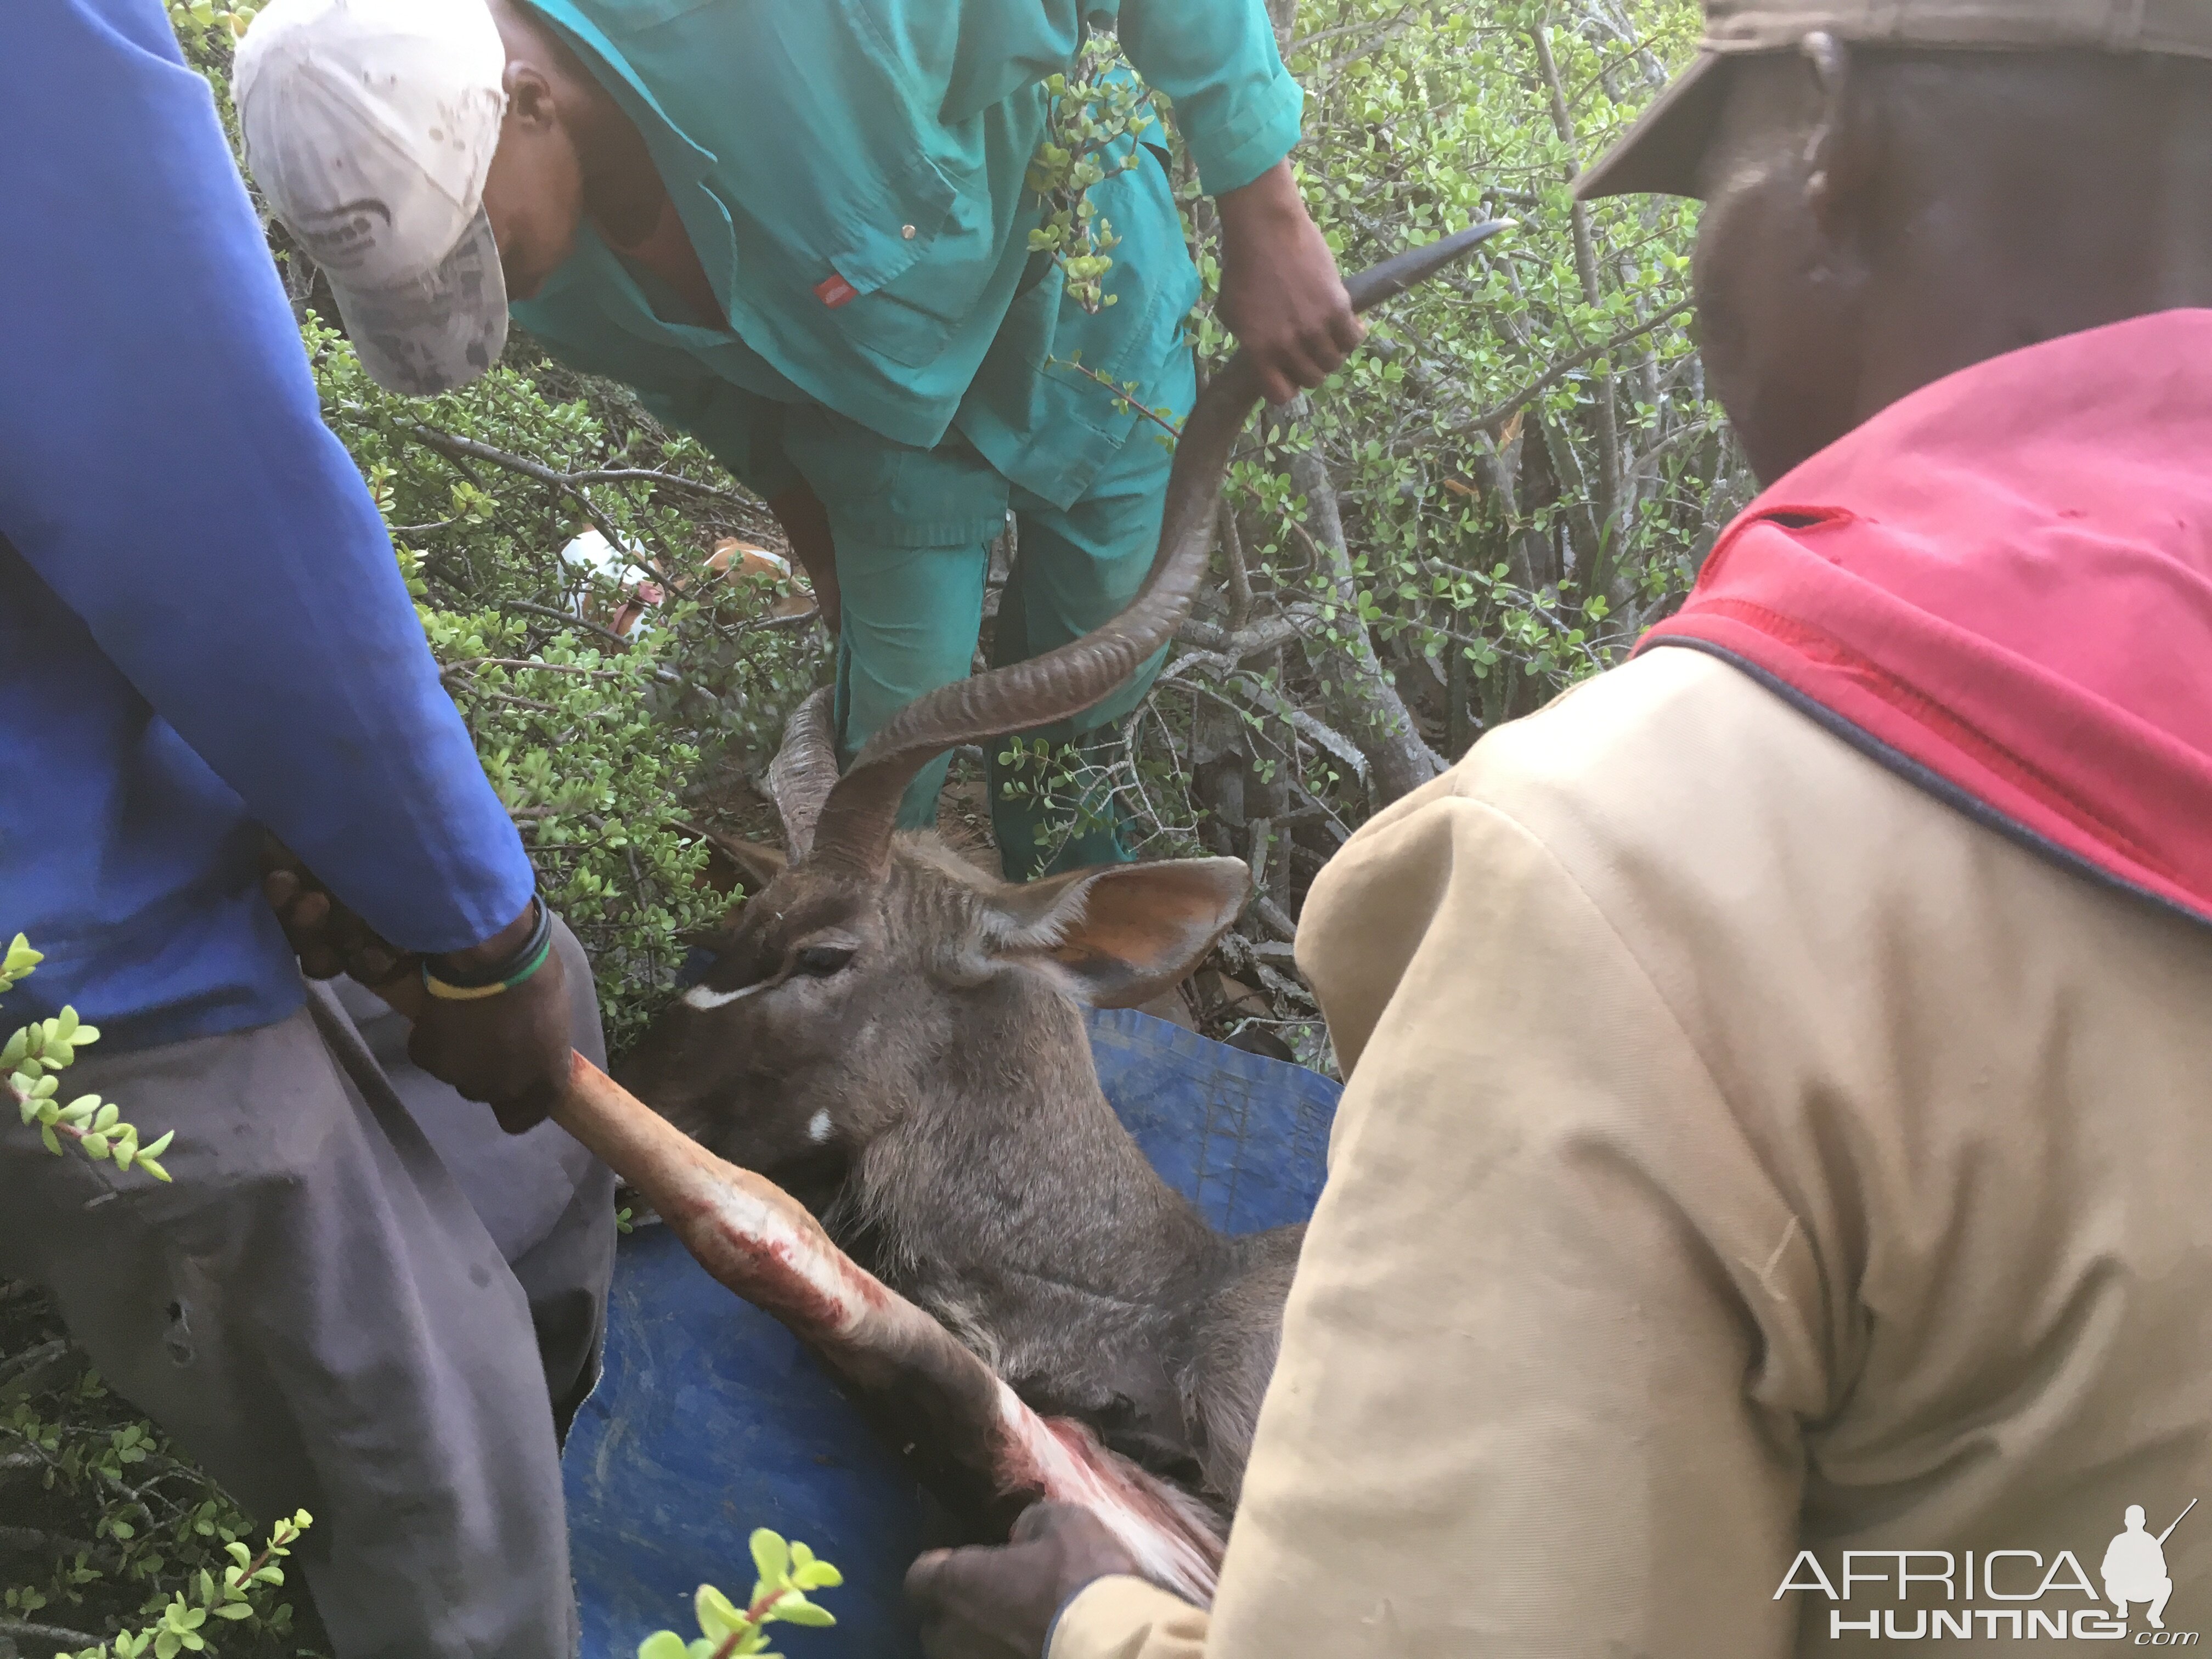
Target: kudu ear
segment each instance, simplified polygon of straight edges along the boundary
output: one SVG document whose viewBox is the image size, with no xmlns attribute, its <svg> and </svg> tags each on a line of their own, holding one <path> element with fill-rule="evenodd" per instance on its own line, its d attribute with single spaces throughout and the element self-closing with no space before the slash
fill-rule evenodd
<svg viewBox="0 0 2212 1659">
<path fill-rule="evenodd" d="M 708 877 L 712 885 L 726 894 L 732 884 L 731 876 L 742 884 L 748 897 L 758 893 L 782 872 L 787 861 L 784 854 L 775 848 L 741 841 L 700 825 L 687 823 L 678 825 L 707 842 L 709 849 Z"/>
<path fill-rule="evenodd" d="M 994 899 L 996 955 L 1048 963 L 1074 995 L 1097 1007 L 1136 1006 L 1165 992 L 1192 971 L 1236 919 L 1249 896 L 1250 875 L 1243 862 L 1231 857 L 1097 866 L 1002 890 Z"/>
</svg>

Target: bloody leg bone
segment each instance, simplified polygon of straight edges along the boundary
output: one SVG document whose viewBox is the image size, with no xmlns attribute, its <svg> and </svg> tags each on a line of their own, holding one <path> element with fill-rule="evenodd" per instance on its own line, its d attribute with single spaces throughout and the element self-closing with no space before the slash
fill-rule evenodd
<svg viewBox="0 0 2212 1659">
<path fill-rule="evenodd" d="M 582 1055 L 572 1054 L 570 1079 L 552 1117 L 643 1196 L 716 1280 L 779 1321 L 815 1353 L 862 1410 L 915 1464 L 926 1485 L 956 1513 L 1006 1532 L 1023 1509 L 1047 1498 L 1090 1508 L 1130 1552 L 1148 1579 L 1203 1607 L 1211 1604 L 1224 1546 L 1220 1521 L 1197 1500 L 1103 1447 L 1084 1425 L 1041 1417 L 926 1312 L 883 1285 L 840 1250 L 802 1205 L 764 1177 L 716 1158 L 629 1093 Z M 392 1006 L 412 1018 L 426 995 L 412 964 L 374 989 Z"/>
<path fill-rule="evenodd" d="M 873 1418 L 917 1459 L 932 1486 L 957 1510 L 988 1517 L 1002 1529 L 1021 1509 L 1042 1498 L 1079 1504 L 1093 1510 L 1138 1560 L 1147 1578 L 1202 1606 L 1211 1602 L 1223 1545 L 1217 1520 L 1199 1503 L 1105 1448 L 1080 1424 L 1040 1417 L 924 1310 L 888 1289 L 842 1252 L 801 1205 L 765 1178 L 720 1159 L 659 1117 L 579 1054 L 555 1119 L 641 1194 L 715 1279 L 781 1322 L 813 1351 Z"/>
</svg>

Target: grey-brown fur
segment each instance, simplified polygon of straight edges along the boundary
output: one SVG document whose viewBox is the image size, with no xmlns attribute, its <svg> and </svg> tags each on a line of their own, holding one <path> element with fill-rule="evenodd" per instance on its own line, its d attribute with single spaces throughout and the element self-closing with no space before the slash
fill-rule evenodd
<svg viewBox="0 0 2212 1659">
<path fill-rule="evenodd" d="M 1170 872 L 1182 913 L 1138 977 L 1114 977 L 1129 963 L 1055 961 L 1053 941 L 1080 956 L 1086 884 L 1081 878 L 1017 888 L 984 876 L 932 836 L 900 836 L 881 883 L 738 848 L 767 887 L 730 917 L 705 994 L 769 984 L 710 1010 L 678 1003 L 659 1019 L 621 1074 L 625 1085 L 720 1155 L 775 1178 L 816 1209 L 840 1244 L 894 1288 L 931 1311 L 1038 1409 L 1090 1422 L 1117 1449 L 1233 1506 L 1279 1338 L 1279 1317 L 1302 1229 L 1229 1239 L 1213 1232 L 1151 1168 L 1102 1095 L 1075 993 L 1111 980 L 1110 1001 L 1139 1000 L 1210 945 L 1242 902 L 1245 872 L 1231 860 L 1097 872 L 1121 886 Z M 851 949 L 850 963 L 827 975 L 792 970 L 800 950 Z M 809 1128 L 827 1113 L 827 1140 Z"/>
</svg>

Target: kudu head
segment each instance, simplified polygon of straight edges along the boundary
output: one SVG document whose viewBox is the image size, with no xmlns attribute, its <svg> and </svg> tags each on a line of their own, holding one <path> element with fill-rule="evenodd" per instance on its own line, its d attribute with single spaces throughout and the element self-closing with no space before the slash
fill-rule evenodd
<svg viewBox="0 0 2212 1659">
<path fill-rule="evenodd" d="M 1249 876 L 1239 860 L 1212 859 L 1098 867 L 1018 885 L 986 877 L 933 836 L 893 833 L 901 797 L 920 771 L 945 750 L 1067 719 L 1102 702 L 1169 640 L 1202 581 L 1227 461 L 1259 398 L 1252 367 L 1241 353 L 1211 380 L 1183 426 L 1171 471 L 1158 550 L 1139 595 L 1112 621 L 1068 646 L 925 693 L 892 718 L 839 776 L 827 692 L 816 692 L 793 717 L 769 778 L 789 852 L 725 842 L 751 894 L 708 940 L 713 967 L 658 1019 L 621 1072 L 631 1091 L 727 1159 L 768 1175 L 810 1199 L 956 1070 L 1048 1106 L 1060 1079 L 1038 1069 L 1088 1064 L 1071 1002 L 1132 1006 L 1171 987 L 1201 959 L 1244 904 Z M 1421 280 L 1503 227 L 1492 221 L 1388 261 L 1349 281 L 1354 307 L 1363 310 Z"/>
</svg>

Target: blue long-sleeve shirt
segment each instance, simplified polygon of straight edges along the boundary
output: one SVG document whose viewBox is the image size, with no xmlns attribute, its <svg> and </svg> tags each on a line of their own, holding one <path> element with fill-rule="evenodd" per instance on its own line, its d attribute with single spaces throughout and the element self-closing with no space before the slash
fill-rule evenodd
<svg viewBox="0 0 2212 1659">
<path fill-rule="evenodd" d="M 375 928 L 401 947 L 436 951 L 477 944 L 520 914 L 533 885 L 529 863 L 439 679 L 380 519 L 352 461 L 323 423 L 301 342 L 203 80 L 185 66 L 159 0 L 46 0 L 11 10 L 0 66 L 0 939 L 23 930 L 48 959 L 7 998 L 5 1025 L 71 1004 L 115 1045 L 137 1048 L 283 1018 L 302 1000 L 297 968 L 257 885 L 259 825 L 271 829 Z"/>
</svg>

